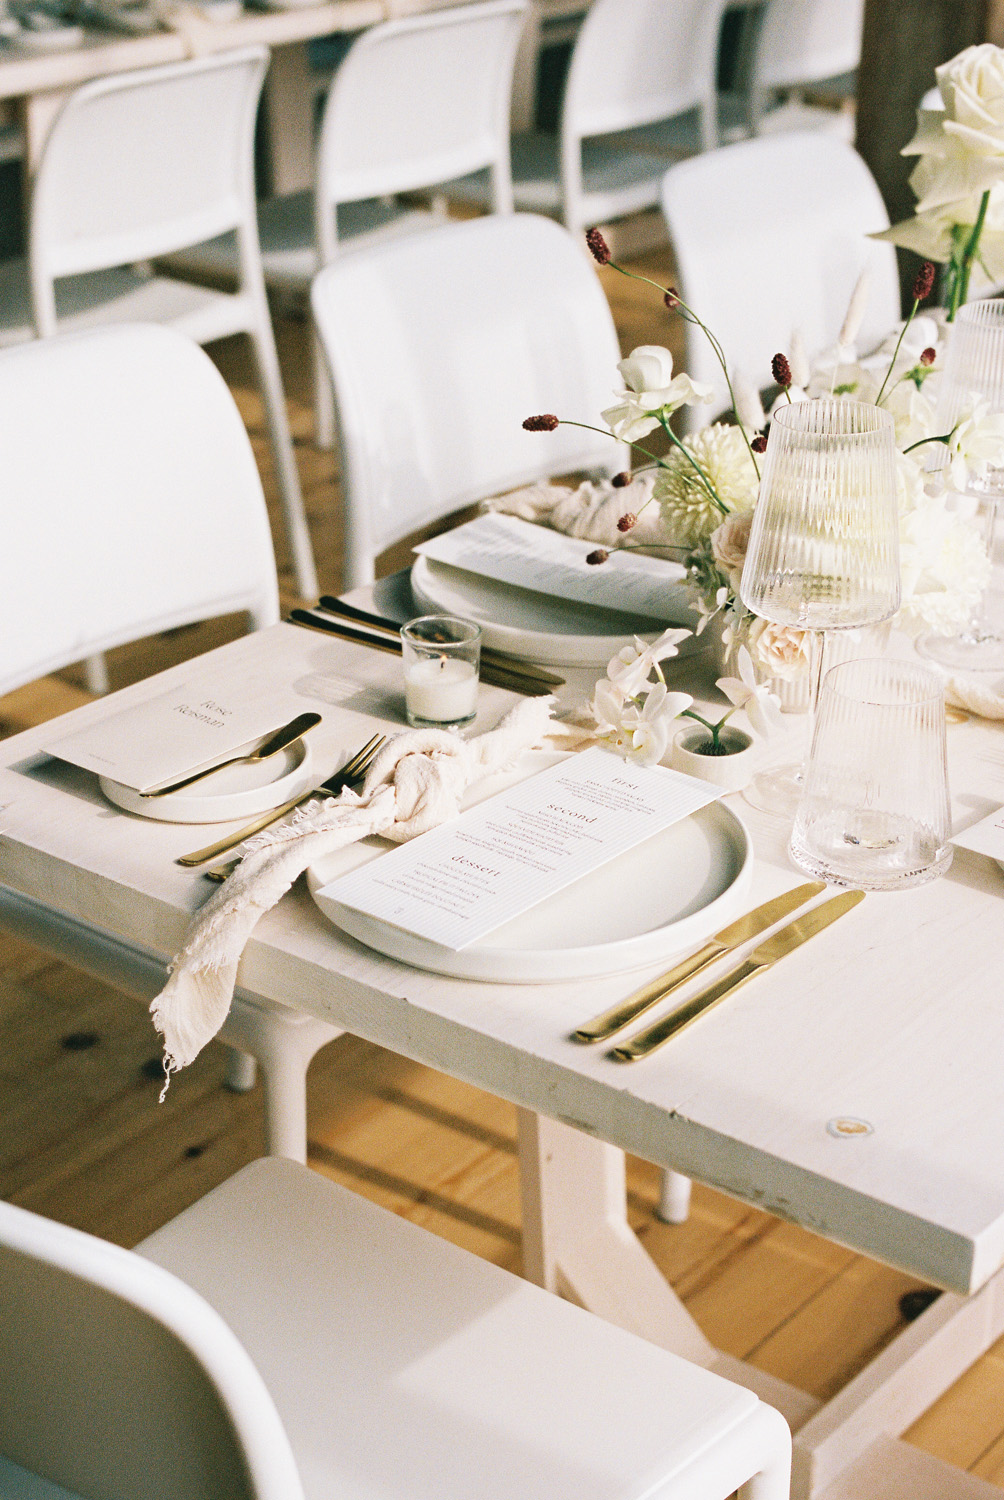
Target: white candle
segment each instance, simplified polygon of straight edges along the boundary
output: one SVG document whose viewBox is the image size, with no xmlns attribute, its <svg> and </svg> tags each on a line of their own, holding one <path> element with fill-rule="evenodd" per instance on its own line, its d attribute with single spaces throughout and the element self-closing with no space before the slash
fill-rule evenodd
<svg viewBox="0 0 1004 1500">
<path fill-rule="evenodd" d="M 476 712 L 478 675 L 473 663 L 463 660 L 436 656 L 418 660 L 408 665 L 405 674 L 405 688 L 406 706 L 409 718 L 439 723 L 455 723 L 470 719 Z"/>
</svg>

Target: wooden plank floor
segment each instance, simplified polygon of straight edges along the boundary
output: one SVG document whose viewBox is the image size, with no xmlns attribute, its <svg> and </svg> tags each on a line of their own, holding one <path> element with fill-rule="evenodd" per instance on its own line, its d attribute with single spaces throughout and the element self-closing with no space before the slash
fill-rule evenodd
<svg viewBox="0 0 1004 1500">
<path fill-rule="evenodd" d="M 0 937 L 0 1196 L 129 1246 L 263 1150 L 262 1091 L 236 1096 L 223 1087 L 224 1049 L 215 1043 L 175 1079 L 164 1106 L 157 1105 L 157 1041 L 144 1008 L 18 942 Z M 669 1227 L 655 1218 L 659 1173 L 647 1163 L 629 1159 L 630 1213 L 644 1243 L 715 1344 L 822 1398 L 834 1392 L 903 1326 L 898 1299 L 918 1282 L 698 1185 L 688 1223 Z M 311 1166 L 470 1250 L 515 1271 L 521 1267 L 514 1110 L 491 1096 L 346 1035 L 322 1050 L 309 1071 Z M 909 1432 L 910 1440 L 1004 1488 L 1004 1339 Z M 338 500 L 334 458 L 312 447 L 306 334 L 303 322 L 281 318 L 279 336 L 294 435 L 323 590 L 340 587 Z M 651 290 L 606 271 L 604 277 L 626 349 L 642 342 L 669 343 L 680 353 L 679 329 Z M 112 683 L 121 685 L 237 634 L 240 622 L 226 621 L 171 634 L 113 654 Z M 10 734 L 85 700 L 78 671 L 71 670 L 0 699 L 0 734 Z M 275 498 L 259 403 L 240 344 L 235 340 L 214 351 L 249 423 L 275 518 Z M 669 256 L 655 253 L 641 263 L 650 274 L 670 278 Z M 285 604 L 293 600 L 283 542 L 276 528 Z"/>
</svg>

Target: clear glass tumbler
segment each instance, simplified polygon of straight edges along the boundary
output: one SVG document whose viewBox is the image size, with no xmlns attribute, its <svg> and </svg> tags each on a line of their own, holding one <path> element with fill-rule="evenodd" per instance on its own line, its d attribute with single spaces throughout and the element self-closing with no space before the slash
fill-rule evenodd
<svg viewBox="0 0 1004 1500">
<path fill-rule="evenodd" d="M 922 884 L 946 872 L 952 860 L 943 685 L 934 673 L 911 662 L 886 658 L 848 661 L 830 669 L 822 681 L 811 751 L 789 846 L 790 856 L 801 869 L 826 882 L 872 890 L 891 890 Z"/>
<path fill-rule="evenodd" d="M 475 622 L 442 614 L 413 619 L 401 628 L 406 712 L 407 722 L 413 727 L 453 728 L 469 724 L 476 717 L 479 679 L 481 629 Z"/>
</svg>

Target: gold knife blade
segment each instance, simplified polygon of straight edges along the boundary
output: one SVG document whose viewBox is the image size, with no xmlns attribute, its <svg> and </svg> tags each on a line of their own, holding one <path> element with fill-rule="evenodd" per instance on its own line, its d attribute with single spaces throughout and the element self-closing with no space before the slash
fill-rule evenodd
<svg viewBox="0 0 1004 1500">
<path fill-rule="evenodd" d="M 824 882 L 810 882 L 791 889 L 750 911 L 712 937 L 701 949 L 682 960 L 671 969 L 572 1032 L 571 1039 L 587 1044 L 604 1041 L 669 995 L 696 974 L 725 954 L 740 947 L 825 889 Z"/>
<path fill-rule="evenodd" d="M 803 914 L 756 948 L 744 962 L 662 1019 L 611 1050 L 608 1055 L 620 1062 L 633 1062 L 649 1055 L 757 974 L 761 973 L 865 899 L 862 890 L 849 890 Z"/>
</svg>

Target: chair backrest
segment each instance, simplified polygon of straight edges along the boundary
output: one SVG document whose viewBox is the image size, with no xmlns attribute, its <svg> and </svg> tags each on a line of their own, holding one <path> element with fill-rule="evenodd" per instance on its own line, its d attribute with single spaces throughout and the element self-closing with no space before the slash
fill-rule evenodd
<svg viewBox="0 0 1004 1500">
<path fill-rule="evenodd" d="M 619 348 L 609 307 L 586 251 L 566 230 L 544 218 L 523 214 L 481 218 L 341 258 L 321 272 L 313 283 L 312 304 L 335 392 L 342 459 L 348 587 L 372 580 L 375 554 L 416 529 L 475 500 L 551 475 L 600 466 L 612 472 L 623 466 L 624 450 L 609 437 L 567 425 L 549 433 L 527 433 L 520 424 L 525 417 L 543 411 L 602 427 L 601 410 L 612 402 Z"/>
<path fill-rule="evenodd" d="M 871 271 L 870 298 L 858 342 L 863 351 L 877 344 L 899 318 L 899 291 L 894 247 L 865 237 L 889 225 L 883 200 L 867 166 L 852 147 L 831 135 L 815 132 L 792 132 L 752 140 L 698 156 L 670 168 L 664 179 L 662 201 L 679 275 L 679 292 L 719 339 L 730 367 L 740 369 L 761 388 L 770 384 L 772 355 L 788 350 L 793 329 L 801 329 L 810 357 L 835 344 L 853 288 L 865 266 Z M 722 371 L 701 329 L 686 324 L 686 370 L 693 378 L 709 383 L 716 393 L 713 405 L 685 409 L 691 423 L 701 423 L 730 406 Z"/>
<path fill-rule="evenodd" d="M 332 205 L 434 186 L 484 167 L 492 168 L 495 210 L 511 212 L 512 196 L 509 156 L 509 113 L 513 71 L 520 33 L 528 11 L 528 0 L 484 0 L 377 25 L 360 34 L 334 76 L 327 99 L 318 145 L 316 199 L 319 244 L 324 262 L 334 257 L 336 232 Z"/>
<path fill-rule="evenodd" d="M 716 99 L 715 76 L 720 21 L 724 5 L 720 0 L 593 0 L 576 39 L 569 67 L 562 112 L 562 135 L 579 140 L 657 122 L 695 108 L 706 109 L 713 119 Z"/>
<path fill-rule="evenodd" d="M 253 47 L 168 65 L 93 79 L 71 94 L 51 127 L 33 187 L 30 222 L 30 265 L 38 331 L 44 335 L 56 330 L 51 279 L 144 260 L 198 243 L 232 228 L 254 226 L 253 142 L 257 106 L 268 58 L 265 48 Z"/>
<path fill-rule="evenodd" d="M 757 42 L 753 66 L 753 85 L 760 90 L 806 85 L 852 72 L 859 66 L 865 0 L 768 0 Z"/>
<path fill-rule="evenodd" d="M 231 394 L 207 355 L 184 336 L 156 326 L 121 325 L 33 342 L 0 354 L 0 692 L 120 643 L 213 615 L 246 609 L 257 627 L 278 619 L 277 583 L 267 513 L 253 452 Z"/>
<path fill-rule="evenodd" d="M 129 1251 L 5 1203 L 0 1207 L 0 1454 L 19 1467 L 90 1500 L 304 1500 L 298 1471 L 281 1419 L 252 1360 L 216 1311 L 197 1293 L 167 1270 Z"/>
</svg>

